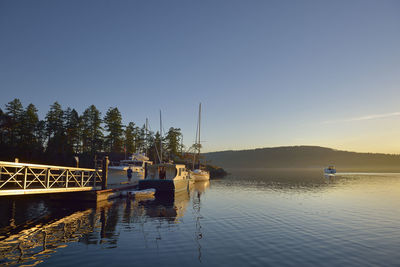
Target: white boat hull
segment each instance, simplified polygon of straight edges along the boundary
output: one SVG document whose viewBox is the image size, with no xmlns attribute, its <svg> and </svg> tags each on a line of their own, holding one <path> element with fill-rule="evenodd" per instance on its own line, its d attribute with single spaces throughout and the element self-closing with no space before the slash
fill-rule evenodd
<svg viewBox="0 0 400 267">
<path fill-rule="evenodd" d="M 137 180 L 144 179 L 145 173 L 144 175 L 144 170 L 138 169 L 133 169 L 132 175 L 132 179 L 135 180 Z M 122 175 L 123 175 L 127 176 L 127 172 L 126 172 L 129 167 L 127 166 L 111 166 L 110 165 L 109 170 L 120 172 L 122 172 L 121 176 Z"/>
<path fill-rule="evenodd" d="M 204 171 L 198 172 L 195 171 L 190 173 L 190 178 L 192 179 L 196 182 L 203 181 L 207 181 L 210 179 L 210 175 L 209 172 Z"/>
<path fill-rule="evenodd" d="M 108 169 L 112 170 L 121 171 L 125 171 L 130 167 L 128 166 L 109 166 Z"/>
<path fill-rule="evenodd" d="M 328 179 L 331 178 L 335 177 L 335 174 L 332 174 L 326 173 L 325 172 L 324 177 Z"/>
</svg>

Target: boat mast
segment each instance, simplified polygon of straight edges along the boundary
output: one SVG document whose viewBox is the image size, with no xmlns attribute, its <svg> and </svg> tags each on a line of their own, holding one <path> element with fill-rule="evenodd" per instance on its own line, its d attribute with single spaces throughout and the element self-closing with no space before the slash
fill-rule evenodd
<svg viewBox="0 0 400 267">
<path fill-rule="evenodd" d="M 193 171 L 195 169 L 196 155 L 197 150 L 198 134 L 198 123 L 197 121 L 196 128 L 195 143 L 194 142 L 193 156 L 192 167 Z"/>
<path fill-rule="evenodd" d="M 162 163 L 162 158 L 163 154 L 162 147 L 162 124 L 161 109 L 160 111 L 160 163 Z"/>
<path fill-rule="evenodd" d="M 197 152 L 198 164 L 198 168 L 200 168 L 200 148 L 201 144 L 200 135 L 201 115 L 201 102 L 199 105 L 199 110 L 197 126 L 196 131 L 195 146 L 195 150 L 193 153 L 193 169 L 195 169 L 196 155 Z"/>
<path fill-rule="evenodd" d="M 181 134 L 181 156 L 183 159 L 183 134 Z"/>
<path fill-rule="evenodd" d="M 201 102 L 199 105 L 199 110 L 198 127 L 198 167 L 200 170 L 200 157 L 201 141 L 200 137 L 201 115 Z"/>
<path fill-rule="evenodd" d="M 148 138 L 147 134 L 148 136 L 148 118 L 146 118 L 145 131 L 145 143 L 144 141 L 145 147 L 145 153 L 147 157 L 148 149 L 148 144 L 147 142 Z"/>
</svg>

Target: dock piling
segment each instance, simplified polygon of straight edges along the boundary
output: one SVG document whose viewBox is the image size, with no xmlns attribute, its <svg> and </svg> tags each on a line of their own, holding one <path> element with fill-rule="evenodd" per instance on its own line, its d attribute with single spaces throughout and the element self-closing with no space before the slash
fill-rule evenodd
<svg viewBox="0 0 400 267">
<path fill-rule="evenodd" d="M 107 183 L 108 171 L 108 167 L 109 163 L 108 156 L 106 156 L 103 158 L 102 167 L 102 190 L 108 189 L 107 188 Z"/>
</svg>

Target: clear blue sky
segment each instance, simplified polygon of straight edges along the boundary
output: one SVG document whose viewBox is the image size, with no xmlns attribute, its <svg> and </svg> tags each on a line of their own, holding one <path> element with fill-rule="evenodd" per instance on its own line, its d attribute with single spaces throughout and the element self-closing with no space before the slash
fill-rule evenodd
<svg viewBox="0 0 400 267">
<path fill-rule="evenodd" d="M 69 106 L 81 112 L 92 103 L 104 113 L 108 108 L 117 106 L 123 115 L 124 122 L 132 121 L 142 125 L 148 116 L 154 131 L 158 126 L 158 110 L 162 109 L 165 128 L 172 126 L 182 128 L 186 146 L 194 140 L 198 102 L 204 103 L 202 135 L 205 151 L 252 148 L 285 145 L 317 145 L 359 151 L 400 153 L 400 1 L 369 0 L 319 1 L 222 1 L 36 1 L 0 0 L 0 74 L 1 106 L 15 98 L 20 98 L 24 105 L 34 102 L 43 118 L 52 102 L 57 101 L 65 108 Z"/>
</svg>

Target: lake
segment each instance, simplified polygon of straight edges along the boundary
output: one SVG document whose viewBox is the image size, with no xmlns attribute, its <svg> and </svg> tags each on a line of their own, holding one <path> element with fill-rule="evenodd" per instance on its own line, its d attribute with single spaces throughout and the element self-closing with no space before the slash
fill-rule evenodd
<svg viewBox="0 0 400 267">
<path fill-rule="evenodd" d="M 398 266 L 400 262 L 400 174 L 343 173 L 330 180 L 324 178 L 320 170 L 261 170 L 230 170 L 231 174 L 227 178 L 204 183 L 197 183 L 189 194 L 180 194 L 173 198 L 133 200 L 121 199 L 98 204 L 70 203 L 49 199 L 48 196 L 0 199 L 0 264 L 15 265 L 70 266 L 74 264 L 92 266 L 106 265 L 177 266 L 290 266 L 307 265 L 311 266 L 370 265 Z"/>
</svg>

